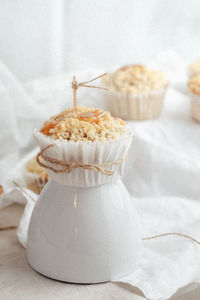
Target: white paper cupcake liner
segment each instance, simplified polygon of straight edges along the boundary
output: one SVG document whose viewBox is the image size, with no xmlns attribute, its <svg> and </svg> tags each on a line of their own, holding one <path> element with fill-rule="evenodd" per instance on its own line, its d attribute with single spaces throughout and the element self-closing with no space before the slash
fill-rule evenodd
<svg viewBox="0 0 200 300">
<path fill-rule="evenodd" d="M 45 156 L 52 157 L 67 163 L 74 162 L 84 164 L 99 164 L 117 161 L 123 159 L 127 154 L 132 141 L 132 135 L 128 133 L 119 138 L 101 143 L 99 142 L 89 142 L 85 143 L 81 141 L 77 142 L 58 140 L 54 140 L 35 129 L 34 134 L 36 139 L 41 149 L 43 149 L 47 146 L 52 144 L 56 146 L 50 148 L 45 151 Z M 106 175 L 94 170 L 89 170 L 80 168 L 74 169 L 69 173 L 56 173 L 47 168 L 46 170 L 50 177 L 62 184 L 70 186 L 88 187 L 113 182 L 121 175 L 122 177 L 125 161 L 116 165 L 106 166 L 102 168 L 114 171 L 113 175 Z M 53 164 L 45 160 L 45 164 L 53 167 L 57 169 L 62 169 L 62 167 L 53 165 Z"/>
<path fill-rule="evenodd" d="M 114 117 L 119 117 L 126 120 L 144 120 L 156 118 L 160 115 L 163 105 L 163 101 L 167 88 L 163 88 L 155 91 L 147 92 L 149 93 L 133 94 L 123 93 L 116 91 L 110 91 L 106 94 L 108 109 Z"/>
<path fill-rule="evenodd" d="M 189 91 L 189 95 L 191 100 L 191 110 L 192 118 L 196 121 L 200 123 L 200 96 L 197 95 L 190 92 Z"/>
<path fill-rule="evenodd" d="M 26 171 L 24 171 L 24 175 L 26 182 L 27 187 L 31 190 L 37 194 L 41 194 L 40 193 L 44 187 L 47 182 L 47 178 L 44 177 L 38 174 L 36 174 Z"/>
</svg>

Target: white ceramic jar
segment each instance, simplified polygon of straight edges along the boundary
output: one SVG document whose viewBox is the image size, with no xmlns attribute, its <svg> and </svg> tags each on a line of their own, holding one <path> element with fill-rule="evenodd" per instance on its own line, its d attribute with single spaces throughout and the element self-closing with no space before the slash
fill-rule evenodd
<svg viewBox="0 0 200 300">
<path fill-rule="evenodd" d="M 95 283 L 116 280 L 123 276 L 132 272 L 136 267 L 140 260 L 142 248 L 142 243 L 138 217 L 134 204 L 121 180 L 118 180 L 114 183 L 87 188 L 69 187 L 56 182 L 57 181 L 50 180 L 42 192 L 33 211 L 29 229 L 27 249 L 27 256 L 29 264 L 38 272 L 52 278 L 68 282 L 81 283 Z"/>
</svg>

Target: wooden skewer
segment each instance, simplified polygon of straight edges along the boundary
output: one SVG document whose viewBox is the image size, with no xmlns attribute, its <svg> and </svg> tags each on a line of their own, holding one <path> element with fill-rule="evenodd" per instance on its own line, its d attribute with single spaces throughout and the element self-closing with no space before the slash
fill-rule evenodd
<svg viewBox="0 0 200 300">
<path fill-rule="evenodd" d="M 73 107 L 76 114 L 77 112 L 77 94 L 78 84 L 77 86 L 76 76 L 73 76 L 72 89 L 73 87 Z"/>
</svg>

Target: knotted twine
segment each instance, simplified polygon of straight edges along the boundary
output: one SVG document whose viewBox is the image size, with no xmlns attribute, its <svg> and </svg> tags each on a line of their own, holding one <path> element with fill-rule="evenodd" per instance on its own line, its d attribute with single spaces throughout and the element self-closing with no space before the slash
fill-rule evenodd
<svg viewBox="0 0 200 300">
<path fill-rule="evenodd" d="M 120 164 L 127 159 L 127 155 L 122 158 L 122 159 L 115 161 L 111 161 L 103 163 L 95 164 L 90 163 L 86 164 L 77 162 L 66 162 L 44 155 L 44 152 L 48 149 L 55 146 L 55 144 L 50 144 L 44 148 L 37 154 L 36 159 L 39 165 L 56 173 L 64 173 L 69 174 L 73 169 L 77 169 L 78 168 L 88 170 L 97 171 L 104 175 L 112 176 L 114 172 L 115 171 L 105 169 L 104 167 L 108 167 L 114 165 L 118 165 Z M 49 162 L 54 165 L 64 167 L 61 169 L 57 169 L 52 166 L 46 165 L 43 161 L 42 163 L 41 158 Z"/>
</svg>

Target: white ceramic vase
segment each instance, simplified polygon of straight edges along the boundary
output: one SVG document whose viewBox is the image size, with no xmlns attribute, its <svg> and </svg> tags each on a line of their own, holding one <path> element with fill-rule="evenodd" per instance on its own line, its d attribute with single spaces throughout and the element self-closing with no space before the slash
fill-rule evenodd
<svg viewBox="0 0 200 300">
<path fill-rule="evenodd" d="M 118 279 L 134 271 L 140 260 L 142 249 L 142 243 L 138 217 L 133 201 L 120 178 L 112 183 L 100 185 L 92 187 L 70 187 L 57 182 L 51 179 L 47 184 L 40 195 L 33 212 L 30 223 L 28 236 L 27 251 L 27 258 L 30 265 L 38 272 L 51 278 L 67 282 L 82 283 L 91 283 L 104 282 Z"/>
</svg>

